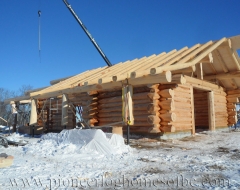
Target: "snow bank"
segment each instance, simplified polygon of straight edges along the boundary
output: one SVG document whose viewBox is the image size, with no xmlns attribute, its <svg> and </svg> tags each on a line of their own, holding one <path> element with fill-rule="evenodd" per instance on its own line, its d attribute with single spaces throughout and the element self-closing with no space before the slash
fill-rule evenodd
<svg viewBox="0 0 240 190">
<path fill-rule="evenodd" d="M 72 130 L 63 130 L 60 134 L 54 133 L 49 133 L 42 136 L 39 142 L 35 143 L 25 146 L 24 151 L 29 153 L 29 151 L 33 153 L 36 152 L 47 155 L 55 155 L 81 153 L 95 153 L 104 155 L 108 155 L 121 154 L 130 150 L 130 147 L 125 145 L 123 137 L 115 134 L 105 134 L 102 130 L 96 129 L 88 129 L 84 130 L 74 129 Z"/>
</svg>

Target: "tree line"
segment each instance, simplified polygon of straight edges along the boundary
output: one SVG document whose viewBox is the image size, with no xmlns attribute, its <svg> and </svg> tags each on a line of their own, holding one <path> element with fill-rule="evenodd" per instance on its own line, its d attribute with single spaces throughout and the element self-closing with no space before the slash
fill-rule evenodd
<svg viewBox="0 0 240 190">
<path fill-rule="evenodd" d="M 18 90 L 14 91 L 9 90 L 5 88 L 0 87 L 0 117 L 4 119 L 5 120 L 0 119 L 0 125 L 6 126 L 6 122 L 4 120 L 11 122 L 11 118 L 12 114 L 11 107 L 9 104 L 4 103 L 5 100 L 11 98 L 22 96 L 24 96 L 26 92 L 33 89 L 33 87 L 29 85 L 22 85 Z M 22 105 L 18 108 L 24 112 L 26 110 L 28 106 L 26 105 Z"/>
</svg>

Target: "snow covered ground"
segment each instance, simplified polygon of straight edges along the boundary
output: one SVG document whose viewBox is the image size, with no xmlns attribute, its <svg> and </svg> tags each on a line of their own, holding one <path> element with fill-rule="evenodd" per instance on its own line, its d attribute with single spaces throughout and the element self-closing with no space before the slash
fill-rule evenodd
<svg viewBox="0 0 240 190">
<path fill-rule="evenodd" d="M 5 153 L 14 156 L 14 161 L 11 167 L 0 169 L 0 189 L 110 189 L 240 189 L 240 131 L 212 132 L 203 132 L 191 137 L 175 140 L 160 141 L 144 138 L 130 140 L 130 146 L 124 145 L 123 140 L 120 136 L 109 134 L 106 135 L 98 130 L 75 130 L 72 132 L 63 132 L 58 135 L 54 134 L 50 134 L 46 135 L 41 138 L 34 138 L 14 134 L 9 138 L 17 140 L 21 139 L 29 142 L 27 146 L 17 147 L 11 146 L 7 148 L 0 147 L 0 153 Z"/>
</svg>

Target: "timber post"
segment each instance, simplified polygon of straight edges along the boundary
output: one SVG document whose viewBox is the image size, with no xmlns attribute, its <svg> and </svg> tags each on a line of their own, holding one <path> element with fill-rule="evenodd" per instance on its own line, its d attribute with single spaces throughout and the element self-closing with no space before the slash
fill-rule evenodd
<svg viewBox="0 0 240 190">
<path fill-rule="evenodd" d="M 208 92 L 208 113 L 209 119 L 208 117 L 209 121 L 209 130 L 211 131 L 215 131 L 215 116 L 214 101 L 214 92 L 212 91 L 210 92 Z"/>
</svg>

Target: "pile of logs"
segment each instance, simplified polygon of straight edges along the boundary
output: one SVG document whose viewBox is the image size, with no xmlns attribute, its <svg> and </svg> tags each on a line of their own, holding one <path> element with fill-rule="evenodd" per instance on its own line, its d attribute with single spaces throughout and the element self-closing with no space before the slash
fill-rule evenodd
<svg viewBox="0 0 240 190">
<path fill-rule="evenodd" d="M 237 116 L 236 103 L 239 103 L 240 91 L 240 89 L 236 90 L 227 91 L 227 104 L 228 120 L 228 125 L 231 126 L 237 123 Z"/>
</svg>

